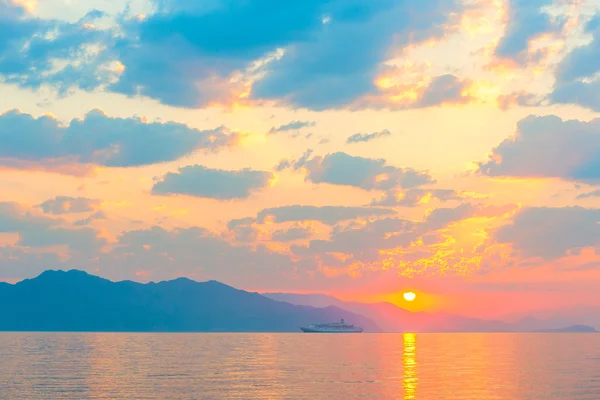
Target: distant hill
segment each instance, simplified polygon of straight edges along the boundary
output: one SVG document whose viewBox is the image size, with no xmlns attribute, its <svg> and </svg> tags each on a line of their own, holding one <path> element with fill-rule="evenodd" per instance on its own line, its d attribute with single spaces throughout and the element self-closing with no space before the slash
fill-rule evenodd
<svg viewBox="0 0 600 400">
<path fill-rule="evenodd" d="M 377 303 L 367 303 L 345 302 L 333 297 L 320 294 L 263 293 L 263 296 L 276 300 L 298 305 L 309 305 L 315 307 L 322 307 L 333 306 L 363 315 L 377 322 L 378 326 L 385 332 L 528 332 L 554 328 L 563 324 L 550 324 L 546 321 L 529 317 L 511 323 L 503 321 L 478 319 L 445 313 L 412 312 L 390 303 L 383 302 Z"/>
<path fill-rule="evenodd" d="M 577 325 L 584 325 L 594 327 L 600 330 L 600 307 L 596 306 L 580 305 L 566 308 L 542 310 L 530 312 L 525 314 L 523 313 L 508 315 L 501 319 L 512 322 L 516 322 L 528 329 L 533 330 L 544 330 L 553 329 L 557 327 L 565 327 Z"/>
<path fill-rule="evenodd" d="M 599 332 L 594 328 L 589 326 L 583 325 L 575 325 L 570 327 L 555 329 L 546 329 L 538 330 L 535 332 L 557 333 L 592 333 Z"/>
<path fill-rule="evenodd" d="M 317 308 L 294 305 L 269 299 L 258 294 L 239 290 L 215 281 L 200 283 L 184 278 L 164 282 L 143 284 L 129 281 L 113 282 L 75 270 L 66 272 L 58 271 L 46 271 L 36 278 L 25 280 L 14 285 L 6 284 L 0 285 L 0 331 L 105 331 L 122 332 L 127 331 L 150 332 L 299 332 L 299 327 L 311 324 L 338 321 L 342 318 L 364 328 L 366 332 L 380 332 L 379 327 L 370 319 L 336 307 Z"/>
</svg>

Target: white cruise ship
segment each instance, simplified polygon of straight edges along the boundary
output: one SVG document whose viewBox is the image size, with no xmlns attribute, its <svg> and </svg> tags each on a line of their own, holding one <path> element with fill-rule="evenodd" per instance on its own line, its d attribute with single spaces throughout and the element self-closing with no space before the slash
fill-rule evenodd
<svg viewBox="0 0 600 400">
<path fill-rule="evenodd" d="M 323 324 L 313 324 L 307 327 L 303 327 L 299 328 L 304 332 L 311 333 L 359 333 L 364 331 L 361 327 L 356 327 L 353 325 L 346 325 L 343 319 L 339 323 Z"/>
</svg>

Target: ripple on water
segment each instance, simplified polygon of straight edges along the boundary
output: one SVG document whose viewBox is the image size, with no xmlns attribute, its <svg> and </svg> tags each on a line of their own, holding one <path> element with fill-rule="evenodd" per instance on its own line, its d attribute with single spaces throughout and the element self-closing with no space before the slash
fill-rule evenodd
<svg viewBox="0 0 600 400">
<path fill-rule="evenodd" d="M 18 399 L 128 399 L 299 399 L 303 398 L 463 400 L 600 400 L 600 334 L 366 334 L 356 335 L 254 334 L 121 334 L 99 333 L 0 333 L 0 378 L 1 398 Z"/>
</svg>

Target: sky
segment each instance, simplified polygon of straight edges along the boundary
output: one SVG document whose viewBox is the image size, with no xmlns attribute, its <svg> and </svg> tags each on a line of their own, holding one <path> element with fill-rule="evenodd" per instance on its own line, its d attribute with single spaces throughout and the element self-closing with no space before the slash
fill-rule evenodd
<svg viewBox="0 0 600 400">
<path fill-rule="evenodd" d="M 444 311 L 491 318 L 512 312 L 600 304 L 597 289 L 600 278 L 600 112 L 600 2 L 593 0 L 261 0 L 0 0 L 0 280 L 12 283 L 35 276 L 47 269 L 79 269 L 114 280 L 159 281 L 185 276 L 198 281 L 214 279 L 245 290 L 328 294 L 355 301 L 390 301 L 415 311 Z M 417 292 L 417 302 L 402 301 L 403 291 Z"/>
</svg>

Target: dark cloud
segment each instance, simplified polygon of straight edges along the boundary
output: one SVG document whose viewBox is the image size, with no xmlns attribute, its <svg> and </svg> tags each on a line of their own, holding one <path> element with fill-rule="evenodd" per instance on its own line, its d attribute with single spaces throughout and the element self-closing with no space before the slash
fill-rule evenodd
<svg viewBox="0 0 600 400">
<path fill-rule="evenodd" d="M 68 167 L 73 164 L 91 164 L 112 167 L 123 167 L 147 165 L 175 160 L 199 150 L 214 151 L 234 145 L 238 141 L 238 136 L 229 132 L 223 127 L 212 130 L 200 131 L 178 123 L 145 123 L 139 118 L 111 118 L 100 110 L 92 110 L 82 119 L 73 119 L 68 126 L 64 126 L 57 120 L 49 115 L 36 118 L 18 111 L 10 111 L 0 115 L 0 164 L 14 168 L 27 168 L 33 165 L 41 165 L 59 172 L 77 174 Z"/>
<path fill-rule="evenodd" d="M 592 35 L 592 41 L 585 45 L 577 47 L 564 57 L 557 68 L 555 86 L 550 99 L 555 103 L 576 104 L 596 111 L 600 111 L 600 79 L 599 75 L 600 69 L 600 15 L 596 15 L 586 26 L 585 32 Z"/>
<path fill-rule="evenodd" d="M 493 236 L 499 242 L 511 243 L 515 250 L 519 251 L 524 257 L 540 257 L 547 260 L 552 260 L 566 256 L 569 251 L 600 244 L 600 210 L 577 207 L 551 208 L 545 207 L 532 207 L 524 209 L 516 215 L 512 223 L 498 229 Z"/>
<path fill-rule="evenodd" d="M 268 217 L 272 217 L 276 223 L 296 221 L 319 221 L 326 224 L 333 225 L 341 221 L 352 220 L 359 218 L 363 218 L 390 215 L 395 213 L 395 211 L 383 208 L 367 207 L 322 206 L 324 207 L 310 206 L 293 205 L 274 208 L 265 209 L 259 212 L 257 216 L 257 221 L 263 224 Z"/>
<path fill-rule="evenodd" d="M 597 182 L 600 178 L 600 119 L 587 122 L 575 120 L 564 121 L 560 118 L 555 116 L 537 117 L 531 116 L 518 122 L 516 136 L 505 140 L 497 147 L 493 151 L 488 161 L 479 163 L 479 173 L 492 176 L 531 177 L 552 177 L 587 182 Z"/>
<path fill-rule="evenodd" d="M 97 210 L 100 206 L 101 202 L 98 200 L 79 197 L 58 196 L 53 199 L 47 200 L 39 205 L 45 213 L 58 215 L 62 214 L 91 212 Z"/>
<path fill-rule="evenodd" d="M 384 159 L 373 159 L 354 156 L 341 152 L 329 154 L 324 157 L 320 156 L 311 157 L 313 150 L 309 150 L 299 159 L 294 161 L 290 160 L 283 160 L 277 167 L 278 171 L 289 167 L 295 170 L 303 168 L 307 173 L 306 180 L 316 183 L 325 183 L 337 185 L 358 187 L 367 190 L 389 190 L 393 188 L 410 188 L 436 182 L 427 172 L 417 171 L 411 168 L 403 168 L 387 165 Z"/>
<path fill-rule="evenodd" d="M 279 126 L 280 127 L 274 127 L 270 129 L 269 134 L 272 134 L 282 132 L 294 131 L 309 127 L 313 127 L 317 124 L 315 122 L 305 121 L 294 121 L 287 124 Z"/>
<path fill-rule="evenodd" d="M 390 131 L 386 129 L 381 131 L 368 134 L 358 133 L 354 134 L 347 138 L 346 143 L 349 144 L 355 143 L 368 142 L 373 140 L 379 138 L 392 135 Z"/>
<path fill-rule="evenodd" d="M 235 171 L 212 169 L 199 165 L 181 167 L 176 173 L 170 172 L 155 183 L 152 189 L 152 194 L 159 195 L 182 194 L 197 197 L 226 200 L 247 198 L 254 192 L 268 187 L 274 176 L 271 172 L 257 171 L 246 169 Z"/>
<path fill-rule="evenodd" d="M 558 18 L 552 16 L 546 12 L 546 8 L 554 4 L 556 0 L 509 0 L 509 8 L 508 23 L 505 29 L 504 35 L 499 41 L 495 50 L 495 56 L 501 59 L 507 59 L 516 63 L 521 66 L 525 66 L 530 62 L 538 60 L 544 55 L 544 50 L 530 51 L 530 41 L 535 38 L 543 34 L 554 33 L 560 33 L 562 30 L 566 21 L 564 18 Z"/>
</svg>

